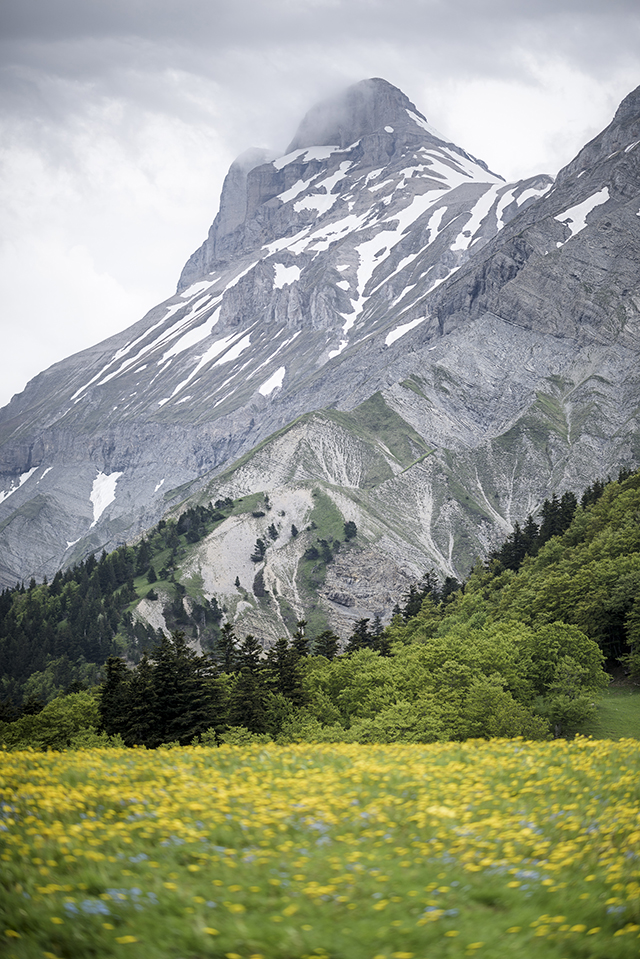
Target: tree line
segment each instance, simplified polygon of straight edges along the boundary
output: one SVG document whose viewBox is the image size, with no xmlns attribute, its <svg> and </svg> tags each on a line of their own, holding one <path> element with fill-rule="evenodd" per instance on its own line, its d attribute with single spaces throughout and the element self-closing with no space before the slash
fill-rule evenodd
<svg viewBox="0 0 640 959">
<path fill-rule="evenodd" d="M 32 578 L 28 586 L 22 583 L 0 592 L 0 714 L 25 703 L 30 709 L 36 701 L 45 701 L 74 683 L 87 684 L 97 681 L 105 661 L 112 655 L 123 655 L 135 660 L 159 639 L 154 629 L 132 615 L 131 611 L 143 596 L 157 598 L 156 586 L 160 580 L 172 598 L 165 611 L 165 619 L 171 628 L 180 628 L 205 643 L 212 643 L 218 633 L 222 614 L 215 600 L 190 603 L 188 612 L 184 602 L 185 588 L 175 578 L 174 572 L 185 544 L 198 541 L 229 515 L 234 502 L 226 498 L 209 507 L 198 506 L 188 509 L 175 521 L 162 520 L 133 546 L 123 545 L 108 554 L 103 550 L 99 558 L 92 556 L 66 570 L 57 572 L 50 583 L 45 579 L 40 585 Z"/>
<path fill-rule="evenodd" d="M 230 622 L 219 628 L 209 652 L 197 656 L 181 629 L 151 637 L 137 664 L 129 669 L 120 655 L 109 657 L 100 686 L 89 676 L 84 685 L 93 686 L 100 717 L 96 734 L 119 737 L 127 744 L 153 746 L 205 737 L 217 742 L 234 732 L 276 738 L 353 738 L 357 741 L 385 741 L 413 737 L 423 741 L 479 735 L 546 735 L 579 729 L 593 712 L 596 692 L 607 682 L 603 666 L 622 666 L 640 676 L 640 472 L 621 474 L 618 481 L 593 485 L 581 501 L 553 497 L 542 515 L 541 531 L 513 569 L 511 549 L 517 538 L 514 534 L 484 562 L 479 562 L 463 585 L 452 579 L 439 583 L 432 571 L 410 587 L 389 625 L 367 619 L 357 621 L 345 646 L 330 629 L 310 639 L 301 620 L 291 641 L 279 639 L 265 657 L 260 641 L 251 635 L 239 641 Z M 80 573 L 89 580 L 99 576 L 100 561 L 86 562 Z M 75 581 L 70 573 L 59 575 L 57 591 Z M 36 586 L 17 592 L 26 605 Z M 33 709 L 16 722 L 35 722 Z M 555 522 L 561 531 L 546 535 Z"/>
</svg>

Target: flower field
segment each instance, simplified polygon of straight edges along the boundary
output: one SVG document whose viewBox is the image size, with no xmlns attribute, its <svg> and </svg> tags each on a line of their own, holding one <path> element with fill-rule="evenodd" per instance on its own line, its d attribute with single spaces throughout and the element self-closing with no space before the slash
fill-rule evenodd
<svg viewBox="0 0 640 959">
<path fill-rule="evenodd" d="M 164 748 L 153 751 L 120 749 L 0 753 L 0 951 L 4 956 L 82 959 L 129 956 L 136 959 L 205 959 L 434 959 L 466 956 L 619 959 L 640 954 L 640 744 L 636 740 L 600 741 L 579 738 L 570 742 L 474 741 L 423 746 L 328 745 Z"/>
</svg>

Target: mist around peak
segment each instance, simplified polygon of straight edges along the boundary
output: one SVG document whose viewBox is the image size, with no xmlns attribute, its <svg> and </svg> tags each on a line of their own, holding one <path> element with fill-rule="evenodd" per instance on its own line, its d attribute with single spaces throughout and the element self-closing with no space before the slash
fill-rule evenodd
<svg viewBox="0 0 640 959">
<path fill-rule="evenodd" d="M 364 136 L 381 131 L 387 126 L 404 125 L 410 121 L 408 110 L 426 123 L 426 119 L 403 92 L 382 78 L 368 78 L 350 86 L 339 95 L 323 101 L 310 109 L 303 119 L 292 141 L 287 149 L 287 153 L 307 147 L 316 146 L 335 145 L 344 148 Z"/>
</svg>

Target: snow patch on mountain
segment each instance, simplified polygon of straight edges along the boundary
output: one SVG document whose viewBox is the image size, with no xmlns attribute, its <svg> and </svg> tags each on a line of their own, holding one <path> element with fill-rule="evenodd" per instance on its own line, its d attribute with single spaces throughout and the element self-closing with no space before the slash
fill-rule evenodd
<svg viewBox="0 0 640 959">
<path fill-rule="evenodd" d="M 304 158 L 305 162 L 309 162 L 313 160 L 327 160 L 334 152 L 343 152 L 339 145 L 330 145 L 298 149 L 271 162 L 276 170 L 280 170 L 298 159 Z"/>
<path fill-rule="evenodd" d="M 307 226 L 293 236 L 289 237 L 284 237 L 276 240 L 263 246 L 264 253 L 268 256 L 281 251 L 285 249 L 289 249 L 309 233 L 311 227 Z"/>
<path fill-rule="evenodd" d="M 227 336 L 215 341 L 205 352 L 189 375 L 176 386 L 170 396 L 161 399 L 158 403 L 159 406 L 163 406 L 183 390 L 185 386 L 195 378 L 199 372 L 218 356 L 222 353 L 242 334 L 232 333 Z M 237 358 L 231 354 L 228 358 L 231 359 Z"/>
<path fill-rule="evenodd" d="M 217 323 L 219 319 L 221 307 L 219 306 L 209 320 L 189 330 L 178 339 L 162 357 L 158 362 L 160 364 L 165 362 L 169 359 L 190 348 L 207 337 L 211 335 L 213 328 Z"/>
<path fill-rule="evenodd" d="M 255 267 L 258 260 L 253 260 L 246 268 L 241 271 L 226 285 L 225 292 L 231 289 L 237 285 L 237 283 Z"/>
<path fill-rule="evenodd" d="M 28 471 L 21 474 L 15 483 L 11 485 L 7 491 L 0 491 L 0 504 L 24 485 L 37 469 L 39 467 L 34 467 Z"/>
<path fill-rule="evenodd" d="M 481 196 L 472 209 L 468 220 L 463 231 L 459 235 L 450 247 L 452 251 L 464 250 L 468 249 L 483 221 L 490 211 L 494 203 L 499 188 L 497 185 L 492 187 L 482 196 Z"/>
<path fill-rule="evenodd" d="M 437 237 L 441 229 L 442 220 L 448 208 L 446 204 L 435 211 L 430 218 L 427 225 L 427 229 L 429 234 L 428 245 L 430 245 Z"/>
<path fill-rule="evenodd" d="M 549 185 L 544 188 L 529 188 L 521 193 L 519 195 L 516 199 L 517 206 L 521 206 L 527 200 L 531 198 L 544 196 L 550 189 L 551 185 Z"/>
<path fill-rule="evenodd" d="M 432 126 L 423 117 L 408 109 L 405 111 L 411 119 L 420 127 L 432 136 L 444 142 L 446 142 L 445 138 Z"/>
<path fill-rule="evenodd" d="M 423 322 L 427 318 L 423 316 L 401 325 L 386 335 L 385 341 L 385 345 L 389 346 L 409 331 Z"/>
<path fill-rule="evenodd" d="M 98 470 L 98 474 L 94 480 L 89 498 L 93 505 L 93 514 L 94 518 L 91 527 L 95 526 L 98 521 L 105 510 L 115 499 L 117 482 L 123 474 L 122 472 L 114 472 L 108 475 Z"/>
<path fill-rule="evenodd" d="M 318 182 L 314 186 L 315 190 L 325 189 L 327 193 L 331 193 L 338 182 L 344 178 L 347 172 L 354 163 L 351 161 L 342 161 L 336 171 Z"/>
<path fill-rule="evenodd" d="M 217 278 L 215 275 L 210 278 L 199 281 L 191 285 L 180 294 L 183 299 L 188 299 L 210 288 L 215 283 Z"/>
<path fill-rule="evenodd" d="M 587 226 L 587 217 L 591 211 L 599 205 L 606 203 L 609 199 L 609 192 L 607 187 L 592 195 L 580 203 L 555 216 L 556 220 L 562 223 L 570 229 L 570 236 L 564 241 L 557 242 L 557 248 L 562 246 L 580 232 Z"/>
<path fill-rule="evenodd" d="M 273 285 L 275 289 L 282 289 L 285 285 L 290 285 L 298 281 L 301 273 L 300 267 L 293 265 L 288 267 L 281 263 L 274 263 L 275 272 L 275 276 Z"/>
<path fill-rule="evenodd" d="M 329 351 L 328 356 L 329 359 L 335 358 L 341 354 L 346 348 L 349 344 L 348 339 L 342 339 L 338 348 L 333 350 Z"/>
<path fill-rule="evenodd" d="M 214 365 L 217 366 L 233 361 L 239 357 L 241 353 L 251 345 L 251 335 L 248 334 L 244 336 L 236 343 L 222 356 L 216 361 Z"/>
<path fill-rule="evenodd" d="M 319 215 L 323 215 L 331 209 L 338 199 L 337 195 L 327 194 L 319 194 L 313 193 L 299 200 L 294 203 L 294 210 L 297 212 L 307 209 L 315 209 Z"/>
<path fill-rule="evenodd" d="M 282 366 L 258 388 L 258 392 L 264 396 L 268 395 L 276 389 L 281 388 L 286 371 L 286 367 Z"/>
<path fill-rule="evenodd" d="M 307 189 L 307 188 L 314 178 L 312 177 L 306 180 L 300 179 L 289 188 L 279 195 L 281 202 L 286 204 L 297 197 L 302 192 Z"/>
</svg>

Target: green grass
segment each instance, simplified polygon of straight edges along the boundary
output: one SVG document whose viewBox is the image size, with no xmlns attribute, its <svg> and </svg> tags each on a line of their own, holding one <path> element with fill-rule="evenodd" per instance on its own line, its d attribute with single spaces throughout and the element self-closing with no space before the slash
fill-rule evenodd
<svg viewBox="0 0 640 959">
<path fill-rule="evenodd" d="M 596 739 L 608 739 L 617 740 L 623 738 L 631 738 L 640 739 L 640 686 L 613 686 L 605 691 L 599 706 L 597 718 L 584 730 L 585 734 L 590 735 Z"/>
<path fill-rule="evenodd" d="M 377 392 L 359 406 L 347 413 L 335 410 L 325 410 L 324 415 L 338 423 L 370 445 L 374 457 L 379 460 L 378 445 L 381 441 L 399 464 L 406 467 L 415 462 L 419 456 L 430 452 L 429 448 L 422 437 L 399 415 L 387 405 L 381 393 Z M 381 459 L 376 468 L 380 475 L 368 478 L 367 485 L 377 485 L 392 475 L 385 461 Z M 371 470 L 375 470 L 372 462 Z"/>
<path fill-rule="evenodd" d="M 560 400 L 555 396 L 541 392 L 537 392 L 537 405 L 550 424 L 551 429 L 555 431 L 566 440 L 568 435 L 568 429 L 565 410 Z"/>
<path fill-rule="evenodd" d="M 314 487 L 312 494 L 314 505 L 309 517 L 310 523 L 315 524 L 316 528 L 315 532 L 316 538 L 324 538 L 328 540 L 344 539 L 344 518 L 331 498 L 318 487 Z"/>
<path fill-rule="evenodd" d="M 317 602 L 317 590 L 326 580 L 327 565 L 321 557 L 313 559 L 300 558 L 297 573 L 297 581 L 300 592 L 305 601 L 305 617 L 309 634 L 317 635 L 328 628 L 327 616 Z M 331 498 L 317 486 L 312 492 L 314 506 L 309 516 L 311 531 L 310 545 L 317 545 L 319 540 L 324 539 L 331 545 L 337 540 L 342 544 L 345 538 L 344 527 L 344 518 Z"/>
<path fill-rule="evenodd" d="M 0 753 L 0 951 L 5 959 L 283 959 L 516 959 L 624 959 L 638 955 L 640 909 L 638 806 L 640 802 L 640 743 L 597 742 L 582 738 L 570 742 L 476 741 L 418 746 L 325 745 L 162 748 L 154 751 L 119 749 Z"/>
</svg>

